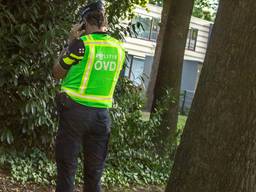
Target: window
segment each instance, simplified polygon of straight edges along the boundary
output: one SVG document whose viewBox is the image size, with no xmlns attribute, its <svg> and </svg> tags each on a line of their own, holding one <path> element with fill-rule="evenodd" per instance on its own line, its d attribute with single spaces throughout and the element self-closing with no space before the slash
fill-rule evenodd
<svg viewBox="0 0 256 192">
<path fill-rule="evenodd" d="M 134 55 L 129 55 L 128 58 L 128 62 L 126 62 L 125 72 L 125 76 L 129 78 L 131 80 L 137 85 L 138 85 L 142 84 L 142 80 L 141 78 L 143 74 L 144 70 L 145 59 L 140 57 L 132 56 Z"/>
<path fill-rule="evenodd" d="M 160 28 L 159 23 L 160 23 L 160 19 L 154 18 L 153 17 L 152 22 L 151 33 L 150 40 L 156 41 L 157 37 L 159 33 Z"/>
<path fill-rule="evenodd" d="M 143 16 L 136 16 L 134 20 L 133 19 L 133 23 L 137 23 L 138 22 L 142 24 L 143 28 L 136 29 L 137 33 L 138 33 L 137 38 L 143 39 L 147 40 L 156 41 L 157 37 L 157 36 L 159 32 L 160 26 L 159 28 L 160 19 L 156 18 L 149 17 Z"/>
<path fill-rule="evenodd" d="M 198 29 L 190 28 L 192 29 L 189 29 L 187 40 L 186 47 L 189 51 L 190 50 L 195 51 L 196 47 L 197 38 L 198 34 Z"/>
<path fill-rule="evenodd" d="M 151 22 L 151 18 L 138 16 L 135 18 L 135 22 L 138 22 L 142 24 L 143 28 L 136 29 L 137 33 L 138 33 L 137 36 L 139 38 L 148 40 L 150 38 Z"/>
</svg>

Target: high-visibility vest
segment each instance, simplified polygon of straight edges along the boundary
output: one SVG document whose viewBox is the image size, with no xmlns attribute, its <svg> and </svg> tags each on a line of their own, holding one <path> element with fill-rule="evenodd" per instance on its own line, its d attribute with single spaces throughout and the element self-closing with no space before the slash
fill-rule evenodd
<svg viewBox="0 0 256 192">
<path fill-rule="evenodd" d="M 78 63 L 72 66 L 69 70 L 65 78 L 62 83 L 61 90 L 67 94 L 71 99 L 80 104 L 91 107 L 104 108 L 108 108 L 112 107 L 113 95 L 117 81 L 125 59 L 125 52 L 122 46 L 122 42 L 119 41 L 113 38 L 108 35 L 100 34 L 93 34 L 89 35 L 83 36 L 80 38 L 83 40 L 85 48 L 85 53 L 83 59 Z"/>
</svg>

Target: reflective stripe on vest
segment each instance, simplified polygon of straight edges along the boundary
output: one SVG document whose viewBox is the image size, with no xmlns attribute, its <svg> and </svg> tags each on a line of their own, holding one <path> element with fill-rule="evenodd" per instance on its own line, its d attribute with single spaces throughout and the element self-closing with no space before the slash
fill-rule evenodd
<svg viewBox="0 0 256 192">
<path fill-rule="evenodd" d="M 76 97 L 79 98 L 87 100 L 96 101 L 111 101 L 111 103 L 113 99 L 112 97 L 104 96 L 92 95 L 88 95 L 80 94 L 80 93 L 68 88 L 63 87 L 63 88 L 68 95 L 71 95 Z"/>
<path fill-rule="evenodd" d="M 80 92 L 81 94 L 84 93 L 87 86 L 87 85 L 89 78 L 89 74 L 91 71 L 92 67 L 95 57 L 95 49 L 94 45 L 87 45 L 90 47 L 90 51 L 87 65 L 83 75 L 82 82 L 80 88 Z M 88 39 L 90 40 L 92 39 L 91 35 L 88 35 Z"/>
</svg>

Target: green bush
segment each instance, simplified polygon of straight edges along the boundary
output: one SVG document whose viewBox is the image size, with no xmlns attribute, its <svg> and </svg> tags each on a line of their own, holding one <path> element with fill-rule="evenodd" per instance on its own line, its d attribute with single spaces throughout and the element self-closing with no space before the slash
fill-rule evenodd
<svg viewBox="0 0 256 192">
<path fill-rule="evenodd" d="M 0 95 L 0 128 L 1 144 L 6 145 L 13 144 L 11 145 L 21 149 L 33 147 L 49 147 L 53 142 L 54 135 L 56 130 L 56 120 L 54 102 L 55 89 L 56 85 L 51 74 L 51 69 L 58 51 L 61 49 L 66 31 L 68 21 L 64 21 L 60 19 L 64 14 L 66 9 L 72 10 L 72 6 L 64 3 L 57 3 L 56 1 L 36 0 L 32 2 L 28 1 L 16 0 L 18 1 L 1 1 L 0 6 L 0 23 L 1 27 L 0 36 L 0 58 L 0 86 L 1 90 Z"/>
<path fill-rule="evenodd" d="M 158 135 L 160 130 L 158 128 L 162 120 L 161 116 L 167 109 L 167 103 L 172 102 L 172 97 L 167 90 L 166 95 L 158 105 L 156 113 L 152 114 L 149 121 L 144 121 L 141 113 L 145 99 L 141 93 L 142 91 L 133 85 L 132 82 L 126 79 L 122 79 L 118 84 L 114 107 L 111 112 L 111 115 L 113 120 L 112 133 L 110 147 L 110 151 L 108 163 L 108 168 L 105 175 L 113 174 L 109 168 L 112 168 L 119 177 L 106 177 L 104 181 L 109 184 L 114 183 L 118 183 L 122 184 L 122 182 L 127 181 L 127 183 L 160 184 L 165 182 L 169 174 L 170 168 L 171 170 L 172 161 L 169 157 L 169 151 L 172 147 L 172 145 L 178 143 L 173 141 L 165 145 L 162 145 L 163 148 L 168 148 L 168 153 L 160 155 L 158 153 L 159 140 L 155 140 L 155 136 Z"/>
<path fill-rule="evenodd" d="M 119 81 L 115 97 L 114 107 L 111 111 L 112 123 L 112 132 L 108 158 L 105 173 L 104 171 L 103 183 L 107 186 L 120 186 L 132 184 L 138 184 L 142 185 L 149 184 L 164 184 L 168 177 L 170 172 L 173 160 L 170 158 L 169 153 L 159 155 L 157 146 L 159 146 L 154 139 L 154 135 L 156 135 L 159 130 L 157 128 L 161 122 L 161 114 L 165 109 L 165 103 L 164 101 L 149 121 L 143 120 L 141 111 L 144 100 L 140 90 L 132 84 L 132 82 L 124 78 Z M 43 184 L 53 184 L 56 175 L 54 161 L 49 158 L 47 154 L 37 149 L 33 149 L 24 153 L 15 152 L 10 154 L 9 150 L 0 152 L 1 159 L 0 160 L 0 167 L 1 163 L 9 166 L 13 178 L 21 182 L 31 181 Z M 82 180 L 82 164 L 80 162 L 76 179 L 79 184 Z M 179 136 L 178 134 L 176 140 L 169 143 L 169 149 L 176 146 L 179 141 Z M 182 124 L 179 124 L 179 130 L 183 129 L 185 118 L 183 117 Z M 161 100 L 168 102 L 168 94 L 165 99 Z"/>
</svg>

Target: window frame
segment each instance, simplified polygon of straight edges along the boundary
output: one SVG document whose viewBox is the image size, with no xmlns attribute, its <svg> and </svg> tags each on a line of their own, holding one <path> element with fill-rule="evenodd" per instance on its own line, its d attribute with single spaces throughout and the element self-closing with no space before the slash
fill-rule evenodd
<svg viewBox="0 0 256 192">
<path fill-rule="evenodd" d="M 188 34 L 186 45 L 186 49 L 192 51 L 196 51 L 196 48 L 198 36 L 199 29 L 195 28 L 190 28 Z M 196 32 L 196 38 L 194 39 L 193 38 L 193 32 Z M 190 45 L 192 45 L 191 41 L 192 43 L 193 39 L 195 42 L 193 46 Z"/>
</svg>

